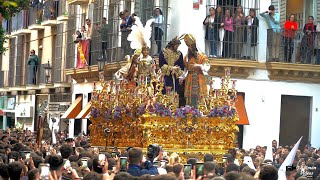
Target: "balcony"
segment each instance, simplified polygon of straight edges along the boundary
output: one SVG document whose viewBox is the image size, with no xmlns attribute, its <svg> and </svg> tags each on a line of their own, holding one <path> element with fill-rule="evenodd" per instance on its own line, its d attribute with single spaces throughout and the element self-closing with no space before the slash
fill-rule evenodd
<svg viewBox="0 0 320 180">
<path fill-rule="evenodd" d="M 43 5 L 43 9 L 42 20 L 41 25 L 44 26 L 56 26 L 58 23 L 57 19 L 59 8 L 59 1 L 47 0 L 49 1 L 45 1 Z"/>
<path fill-rule="evenodd" d="M 42 17 L 41 19 L 42 13 L 42 8 L 40 3 L 36 4 L 32 4 L 30 8 L 29 9 L 29 25 L 28 29 L 31 30 L 41 30 L 45 28 L 45 27 L 41 25 Z"/>
<path fill-rule="evenodd" d="M 58 15 L 57 20 L 61 22 L 64 22 L 69 20 L 69 10 L 67 0 L 60 0 L 59 3 L 58 11 Z"/>
<path fill-rule="evenodd" d="M 268 32 L 268 39 L 267 43 L 268 49 L 267 53 L 268 59 L 266 66 L 270 74 L 269 78 L 273 80 L 298 81 L 316 83 L 320 82 L 320 32 L 313 32 L 309 34 L 302 31 L 304 30 L 292 31 L 286 31 L 282 30 L 278 32 L 274 32 L 271 28 Z"/>
<path fill-rule="evenodd" d="M 89 2 L 89 0 L 67 0 L 69 5 L 79 5 L 88 4 Z"/>
<path fill-rule="evenodd" d="M 24 10 L 22 11 L 11 18 L 11 35 L 13 36 L 17 36 L 31 33 L 31 32 L 28 28 L 29 23 L 28 18 L 28 14 L 29 14 L 28 10 Z"/>
</svg>

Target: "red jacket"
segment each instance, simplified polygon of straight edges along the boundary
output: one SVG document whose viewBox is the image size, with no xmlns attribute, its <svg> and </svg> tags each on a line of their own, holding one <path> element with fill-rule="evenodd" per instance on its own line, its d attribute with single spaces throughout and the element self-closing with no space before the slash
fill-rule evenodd
<svg viewBox="0 0 320 180">
<path fill-rule="evenodd" d="M 292 22 L 288 20 L 287 20 L 284 25 L 284 29 L 283 36 L 289 38 L 294 38 L 295 35 L 295 31 L 299 30 L 298 29 L 298 23 L 296 22 Z M 292 29 L 291 27 L 293 26 L 294 28 Z"/>
</svg>

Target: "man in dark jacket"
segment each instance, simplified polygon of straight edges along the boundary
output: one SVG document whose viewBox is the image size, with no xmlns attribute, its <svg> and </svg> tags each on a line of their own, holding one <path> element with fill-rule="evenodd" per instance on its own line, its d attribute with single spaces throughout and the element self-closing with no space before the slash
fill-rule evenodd
<svg viewBox="0 0 320 180">
<path fill-rule="evenodd" d="M 137 148 L 131 148 L 133 149 L 129 150 L 129 157 L 128 162 L 129 160 L 129 166 L 127 172 L 133 176 L 139 177 L 145 174 L 155 175 L 159 174 L 158 173 L 157 167 L 153 166 L 152 162 L 148 160 L 143 163 L 142 160 L 143 158 L 143 153 L 141 149 Z M 144 166 L 145 167 L 140 166 L 143 164 Z"/>
<path fill-rule="evenodd" d="M 30 55 L 27 62 L 29 69 L 29 76 L 28 83 L 31 84 L 35 85 L 37 82 L 37 70 L 39 61 L 39 57 L 35 54 L 35 50 L 32 49 L 30 52 Z"/>
</svg>

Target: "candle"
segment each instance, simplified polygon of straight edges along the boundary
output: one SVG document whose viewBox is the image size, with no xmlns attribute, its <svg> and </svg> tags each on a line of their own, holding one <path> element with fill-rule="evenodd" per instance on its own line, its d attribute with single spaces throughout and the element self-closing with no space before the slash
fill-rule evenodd
<svg viewBox="0 0 320 180">
<path fill-rule="evenodd" d="M 230 68 L 226 68 L 225 71 L 225 76 L 230 76 Z"/>
<path fill-rule="evenodd" d="M 164 75 L 161 75 L 161 81 L 163 84 L 164 80 Z"/>
<path fill-rule="evenodd" d="M 119 88 L 119 85 L 117 83 L 115 87 L 116 92 L 118 92 Z"/>
<path fill-rule="evenodd" d="M 232 80 L 232 89 L 235 89 L 236 84 L 236 80 Z"/>
<path fill-rule="evenodd" d="M 224 83 L 225 79 L 223 78 L 221 78 L 221 84 L 224 85 Z"/>
<path fill-rule="evenodd" d="M 94 86 L 93 89 L 96 90 L 96 82 L 94 82 L 93 85 Z"/>
<path fill-rule="evenodd" d="M 218 90 L 215 90 L 215 97 L 218 98 L 218 92 L 219 94 Z"/>
<path fill-rule="evenodd" d="M 140 83 L 143 83 L 144 77 L 142 74 L 140 77 Z"/>
</svg>

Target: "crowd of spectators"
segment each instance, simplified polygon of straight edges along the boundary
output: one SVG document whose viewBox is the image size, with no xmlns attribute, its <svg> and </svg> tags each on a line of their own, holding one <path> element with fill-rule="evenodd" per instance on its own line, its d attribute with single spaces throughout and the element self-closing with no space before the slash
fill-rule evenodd
<svg viewBox="0 0 320 180">
<path fill-rule="evenodd" d="M 43 179 L 77 179 L 100 180 L 111 179 L 118 180 L 141 179 L 197 179 L 232 180 L 249 179 L 274 180 L 278 179 L 278 169 L 282 164 L 291 150 L 293 146 L 278 146 L 276 141 L 273 141 L 273 160 L 265 159 L 267 147 L 256 146 L 256 148 L 248 150 L 240 149 L 230 149 L 223 158 L 222 163 L 218 162 L 212 154 L 205 154 L 203 158 L 190 157 L 186 162 L 182 162 L 177 152 L 169 154 L 165 149 L 159 148 L 158 153 L 152 153 L 151 157 L 149 152 L 145 155 L 142 150 L 143 149 L 130 147 L 125 149 L 118 149 L 116 146 L 107 152 L 103 152 L 101 148 L 91 146 L 89 136 L 82 135 L 75 138 L 69 138 L 65 139 L 63 135 L 58 137 L 58 144 L 50 144 L 50 141 L 45 141 L 37 142 L 36 134 L 29 131 L 16 132 L 9 129 L 5 131 L 0 131 L 1 144 L 0 145 L 0 175 L 1 179 L 19 180 L 22 179 L 34 180 Z M 297 150 L 295 158 L 292 171 L 287 171 L 286 174 L 287 179 L 320 179 L 320 151 L 308 146 L 302 150 Z M 244 157 L 252 157 L 252 164 L 245 162 Z"/>
</svg>

